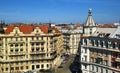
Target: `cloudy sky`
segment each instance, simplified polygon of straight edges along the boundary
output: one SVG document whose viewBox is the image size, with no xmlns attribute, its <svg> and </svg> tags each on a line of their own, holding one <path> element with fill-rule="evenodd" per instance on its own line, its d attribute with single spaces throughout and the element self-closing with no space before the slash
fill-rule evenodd
<svg viewBox="0 0 120 73">
<path fill-rule="evenodd" d="M 50 21 L 54 23 L 82 23 L 82 24 L 86 21 L 88 14 L 88 9 L 92 7 L 93 17 L 96 23 L 110 23 L 119 22 L 120 20 L 120 0 L 0 0 L 0 19 L 4 19 L 7 23 L 19 22 L 28 23 L 46 23 Z"/>
</svg>

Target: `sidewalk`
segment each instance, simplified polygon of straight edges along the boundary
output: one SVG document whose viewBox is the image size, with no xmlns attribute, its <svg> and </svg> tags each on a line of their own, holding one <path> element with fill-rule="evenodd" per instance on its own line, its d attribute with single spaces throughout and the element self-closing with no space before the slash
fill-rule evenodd
<svg viewBox="0 0 120 73">
<path fill-rule="evenodd" d="M 57 66 L 61 66 L 60 65 L 63 60 L 63 58 L 59 57 L 59 61 L 55 64 L 55 68 L 53 69 L 57 69 L 59 67 Z"/>
</svg>

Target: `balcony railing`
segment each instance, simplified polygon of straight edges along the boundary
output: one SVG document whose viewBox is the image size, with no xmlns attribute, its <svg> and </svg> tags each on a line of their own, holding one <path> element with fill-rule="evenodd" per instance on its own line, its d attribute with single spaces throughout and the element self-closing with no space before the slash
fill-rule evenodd
<svg viewBox="0 0 120 73">
<path fill-rule="evenodd" d="M 47 59 L 45 60 L 49 59 L 53 59 L 57 56 L 55 54 L 54 56 L 46 57 L 31 57 L 30 60 L 42 60 Z"/>
<path fill-rule="evenodd" d="M 9 56 L 17 56 L 18 54 L 18 56 L 27 54 L 24 52 L 11 52 L 10 51 Z"/>
<path fill-rule="evenodd" d="M 40 54 L 45 54 L 47 52 L 43 51 L 31 51 L 30 53 L 31 55 Z"/>
<path fill-rule="evenodd" d="M 22 58 L 23 59 L 20 58 L 16 59 L 15 57 L 14 59 L 2 60 L 4 62 L 15 62 L 24 61 L 28 61 L 30 59 Z"/>
<path fill-rule="evenodd" d="M 43 40 L 31 40 L 30 43 L 35 43 L 33 42 L 39 43 L 46 42 Z"/>
<path fill-rule="evenodd" d="M 21 43 L 22 44 L 26 42 L 22 41 L 9 41 L 9 44 Z"/>
<path fill-rule="evenodd" d="M 91 48 L 102 49 L 110 51 L 119 52 L 120 52 L 119 49 L 115 49 L 102 47 L 98 46 L 97 48 L 97 46 L 87 45 L 80 45 L 83 47 L 87 47 Z"/>
</svg>

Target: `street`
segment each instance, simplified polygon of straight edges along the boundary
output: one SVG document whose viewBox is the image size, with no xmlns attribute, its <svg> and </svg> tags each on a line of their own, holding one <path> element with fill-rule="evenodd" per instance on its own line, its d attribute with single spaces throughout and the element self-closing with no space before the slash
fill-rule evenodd
<svg viewBox="0 0 120 73">
<path fill-rule="evenodd" d="M 58 68 L 55 70 L 55 73 L 72 73 L 70 69 L 70 67 L 73 62 L 75 58 L 75 55 L 70 55 L 69 58 L 69 60 L 59 66 L 63 66 Z"/>
</svg>

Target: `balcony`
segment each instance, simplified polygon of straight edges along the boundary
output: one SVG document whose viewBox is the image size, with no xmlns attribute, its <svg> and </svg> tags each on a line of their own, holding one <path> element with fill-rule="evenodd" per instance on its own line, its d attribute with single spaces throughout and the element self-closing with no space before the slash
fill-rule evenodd
<svg viewBox="0 0 120 73">
<path fill-rule="evenodd" d="M 43 54 L 47 53 L 44 51 L 32 51 L 31 50 L 30 55 L 34 55 Z"/>
<path fill-rule="evenodd" d="M 34 57 L 34 56 L 29 59 L 32 60 L 45 60 L 52 59 L 56 58 L 57 55 L 53 55 L 55 56 L 45 57 L 41 57 L 37 56 L 39 57 Z"/>
<path fill-rule="evenodd" d="M 26 54 L 25 52 L 10 52 L 9 56 L 22 56 Z"/>
<path fill-rule="evenodd" d="M 9 44 L 14 44 L 18 43 L 22 44 L 26 42 L 23 41 L 9 41 Z"/>
<path fill-rule="evenodd" d="M 109 51 L 120 52 L 119 49 L 108 48 L 104 47 L 95 46 L 89 45 L 80 45 L 83 47 L 93 48 L 98 49 L 108 50 Z"/>
<path fill-rule="evenodd" d="M 46 41 L 42 40 L 31 40 L 30 43 L 42 43 L 43 42 L 44 43 Z"/>
<path fill-rule="evenodd" d="M 15 58 L 13 59 L 3 60 L 3 62 L 15 62 L 24 61 L 28 61 L 30 59 L 23 58 L 25 59 L 21 58 L 23 59 L 19 58 L 17 59 Z"/>
</svg>

